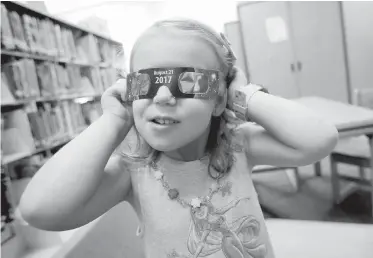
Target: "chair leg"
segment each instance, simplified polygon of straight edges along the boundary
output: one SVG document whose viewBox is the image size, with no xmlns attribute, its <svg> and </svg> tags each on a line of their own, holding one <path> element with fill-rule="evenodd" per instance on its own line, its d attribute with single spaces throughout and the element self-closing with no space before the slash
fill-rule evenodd
<svg viewBox="0 0 373 258">
<path fill-rule="evenodd" d="M 294 187 L 295 191 L 298 191 L 299 189 L 299 181 L 300 183 L 298 168 L 293 168 L 295 169 L 286 169 L 285 172 L 287 175 L 289 181 L 292 185 Z"/>
<path fill-rule="evenodd" d="M 371 135 L 367 135 L 369 139 L 370 153 L 371 154 L 370 161 L 371 185 L 371 215 L 373 218 L 373 134 L 369 134 Z"/>
<path fill-rule="evenodd" d="M 300 179 L 299 172 L 298 168 L 297 167 L 294 169 L 294 173 L 297 184 L 297 190 L 299 190 Z"/>
<path fill-rule="evenodd" d="M 330 158 L 331 166 L 331 175 L 332 193 L 332 199 L 334 204 L 338 204 L 339 200 L 339 194 L 340 190 L 338 176 L 337 165 L 333 157 Z"/>
<path fill-rule="evenodd" d="M 317 162 L 314 164 L 315 174 L 316 176 L 320 177 L 321 175 L 321 162 L 319 162 L 321 161 Z"/>
<path fill-rule="evenodd" d="M 359 170 L 360 178 L 362 179 L 366 179 L 364 167 L 363 166 L 359 166 Z"/>
</svg>

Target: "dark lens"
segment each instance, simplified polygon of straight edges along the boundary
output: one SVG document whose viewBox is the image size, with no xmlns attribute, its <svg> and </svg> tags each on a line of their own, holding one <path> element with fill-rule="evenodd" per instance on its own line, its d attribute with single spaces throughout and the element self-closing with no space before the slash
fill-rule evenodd
<svg viewBox="0 0 373 258">
<path fill-rule="evenodd" d="M 135 77 L 132 77 L 131 84 L 131 89 L 132 95 L 137 96 L 138 94 L 137 80 L 137 76 L 133 76 Z"/>
<path fill-rule="evenodd" d="M 209 85 L 208 82 L 208 77 L 205 75 L 201 73 L 197 73 L 199 74 L 196 74 L 196 84 L 195 89 L 197 86 L 199 90 L 197 91 L 200 93 L 206 93 L 208 90 Z"/>
<path fill-rule="evenodd" d="M 139 74 L 137 78 L 137 84 L 140 90 L 140 95 L 146 95 L 148 93 L 150 84 L 150 79 L 148 74 Z"/>
<path fill-rule="evenodd" d="M 207 92 L 208 86 L 208 80 L 206 76 L 202 73 L 190 72 L 185 72 L 180 76 L 179 85 L 180 91 L 187 94 L 203 93 Z"/>
<path fill-rule="evenodd" d="M 195 83 L 194 82 L 194 77 L 192 72 L 185 72 L 180 76 L 179 85 L 180 91 L 184 93 L 193 93 L 193 87 Z"/>
<path fill-rule="evenodd" d="M 148 93 L 150 82 L 149 76 L 146 74 L 135 74 L 137 75 L 132 78 L 131 86 L 131 90 L 133 95 L 136 96 L 141 95 L 145 95 Z"/>
</svg>

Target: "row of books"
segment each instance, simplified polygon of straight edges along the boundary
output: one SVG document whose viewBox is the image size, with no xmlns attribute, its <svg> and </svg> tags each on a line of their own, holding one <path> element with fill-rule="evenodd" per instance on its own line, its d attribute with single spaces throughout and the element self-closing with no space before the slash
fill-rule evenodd
<svg viewBox="0 0 373 258">
<path fill-rule="evenodd" d="M 116 67 L 124 67 L 124 57 L 123 50 L 122 46 L 118 45 L 114 45 L 108 41 L 101 38 L 96 38 L 98 43 L 98 47 L 101 59 L 102 62 L 115 65 L 113 66 Z"/>
<path fill-rule="evenodd" d="M 52 103 L 44 103 L 33 112 L 29 112 L 28 116 L 34 141 L 36 147 L 48 146 L 61 140 L 67 139 L 79 131 L 87 126 L 84 119 L 80 105 L 71 101 L 62 101 L 64 102 Z"/>
<path fill-rule="evenodd" d="M 82 67 L 74 65 L 63 65 L 47 61 L 36 62 L 32 59 L 22 58 L 9 62 L 2 65 L 1 77 L 2 91 L 2 101 L 8 103 L 14 102 L 15 100 L 26 99 L 34 99 L 40 97 L 45 97 L 69 95 L 100 94 L 117 80 L 117 72 L 115 68 Z"/>
<path fill-rule="evenodd" d="M 118 77 L 118 70 L 114 68 L 100 68 L 85 67 L 81 68 L 81 86 L 84 91 L 87 91 L 84 89 L 94 89 L 94 92 L 98 93 L 102 93 L 109 87 L 114 84 Z"/>
<path fill-rule="evenodd" d="M 83 130 L 94 121 L 102 114 L 100 103 L 91 103 L 79 104 L 72 100 L 66 100 L 61 102 L 49 103 L 43 103 L 39 105 L 32 110 L 25 111 L 24 109 L 19 109 L 14 111 L 2 113 L 2 156 L 14 155 L 20 153 L 32 153 L 38 148 L 51 146 L 62 141 L 67 141 Z"/>
<path fill-rule="evenodd" d="M 50 157 L 49 152 L 48 154 L 44 153 L 40 153 L 29 157 L 22 159 L 17 162 L 9 164 L 7 167 L 7 172 L 6 170 L 7 175 L 9 178 L 10 182 L 13 182 L 17 180 L 21 180 L 27 178 L 32 178 L 41 167 L 47 162 Z M 53 155 L 53 152 L 58 151 L 58 149 L 62 147 L 64 145 L 60 145 L 53 149 L 51 154 Z M 14 194 L 13 197 L 17 197 Z M 17 199 L 19 198 L 14 198 Z"/>
<path fill-rule="evenodd" d="M 88 64 L 103 63 L 114 63 L 117 58 L 119 58 L 117 48 L 119 47 L 113 43 L 88 33 L 81 33 L 59 24 L 49 19 L 41 19 L 25 14 L 20 14 L 15 11 L 8 11 L 5 5 L 1 3 L 1 34 L 2 38 L 1 43 L 4 48 L 11 50 L 17 50 L 56 57 L 58 57 L 63 60 Z"/>
</svg>

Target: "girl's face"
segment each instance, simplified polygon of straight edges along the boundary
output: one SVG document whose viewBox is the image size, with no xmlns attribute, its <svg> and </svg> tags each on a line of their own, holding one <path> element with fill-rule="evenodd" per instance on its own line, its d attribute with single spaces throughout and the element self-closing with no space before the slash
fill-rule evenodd
<svg viewBox="0 0 373 258">
<path fill-rule="evenodd" d="M 147 99 L 135 100 L 133 103 L 133 112 L 135 125 L 139 133 L 150 146 L 155 149 L 163 152 L 176 150 L 194 141 L 198 141 L 201 136 L 208 135 L 211 117 L 215 106 L 216 100 L 193 99 L 194 98 L 178 99 L 173 98 L 172 94 L 166 86 L 161 86 L 153 99 Z M 169 67 L 193 67 L 207 69 L 219 70 L 219 61 L 215 53 L 207 43 L 197 37 L 167 33 L 159 33 L 148 35 L 138 47 L 133 57 L 132 70 L 137 71 L 141 69 Z"/>
</svg>

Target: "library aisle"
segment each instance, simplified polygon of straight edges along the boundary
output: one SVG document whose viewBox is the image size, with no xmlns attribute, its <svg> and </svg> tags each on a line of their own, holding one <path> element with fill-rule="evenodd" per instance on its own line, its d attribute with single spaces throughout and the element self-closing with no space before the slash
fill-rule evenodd
<svg viewBox="0 0 373 258">
<path fill-rule="evenodd" d="M 104 91 L 126 72 L 120 67 L 123 62 L 123 47 L 121 43 L 99 34 L 77 26 L 17 2 L 2 1 L 1 6 L 1 155 L 1 223 L 2 255 L 7 258 L 36 257 L 40 258 L 49 257 L 57 250 L 59 245 L 66 241 L 72 236 L 77 237 L 74 231 L 59 233 L 42 231 L 29 226 L 21 217 L 17 209 L 20 197 L 30 179 L 49 157 L 55 153 L 101 115 L 100 97 Z"/>
</svg>

